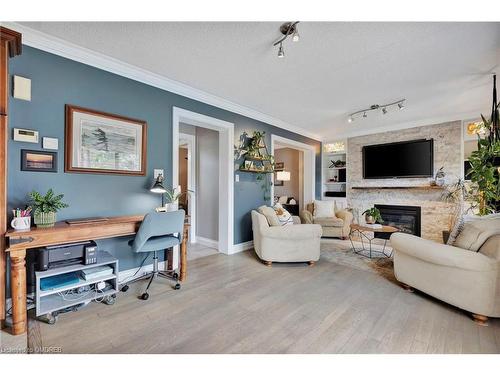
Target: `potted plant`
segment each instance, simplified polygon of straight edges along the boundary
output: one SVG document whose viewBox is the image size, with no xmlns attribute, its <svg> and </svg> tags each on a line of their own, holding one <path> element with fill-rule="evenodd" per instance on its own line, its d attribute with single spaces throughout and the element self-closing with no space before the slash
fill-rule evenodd
<svg viewBox="0 0 500 375">
<path fill-rule="evenodd" d="M 50 227 L 54 226 L 56 219 L 56 212 L 64 208 L 69 207 L 66 203 L 62 202 L 64 194 L 55 195 L 52 189 L 49 189 L 45 195 L 43 195 L 38 192 L 34 190 L 29 194 L 31 204 L 33 208 L 34 212 L 34 222 L 37 227 Z"/>
<path fill-rule="evenodd" d="M 179 204 L 179 198 L 185 194 L 187 192 L 180 192 L 180 189 L 176 188 L 165 187 L 165 191 L 166 190 L 165 194 L 166 202 L 165 206 L 167 211 L 174 211 L 178 210 Z"/>
<path fill-rule="evenodd" d="M 500 169 L 500 127 L 499 102 L 497 102 L 496 81 L 496 75 L 493 76 L 493 100 L 491 117 L 488 121 L 482 114 L 483 126 L 487 131 L 487 137 L 481 138 L 478 132 L 478 149 L 472 153 L 469 159 L 471 167 L 469 174 L 473 187 L 477 192 L 474 196 L 474 200 L 479 207 L 479 215 L 485 215 L 500 210 L 500 185 L 499 181 Z"/>
<path fill-rule="evenodd" d="M 365 222 L 368 224 L 382 223 L 384 222 L 381 216 L 379 209 L 375 207 L 366 210 L 361 214 L 366 216 L 365 217 Z"/>
</svg>

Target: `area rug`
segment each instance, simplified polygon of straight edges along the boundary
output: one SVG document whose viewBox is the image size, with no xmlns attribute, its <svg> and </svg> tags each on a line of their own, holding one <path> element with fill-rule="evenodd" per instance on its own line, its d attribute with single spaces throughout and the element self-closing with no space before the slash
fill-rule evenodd
<svg viewBox="0 0 500 375">
<path fill-rule="evenodd" d="M 365 271 L 376 273 L 391 281 L 395 281 L 393 266 L 393 259 L 377 255 L 371 259 L 353 252 L 350 241 L 348 240 L 326 239 L 321 239 L 321 260 Z M 373 244 L 372 250 L 382 251 L 383 247 L 383 240 L 381 243 Z M 385 251 L 386 254 L 391 254 L 392 250 L 391 246 L 386 246 Z M 354 246 L 361 248 L 361 243 L 354 242 Z"/>
</svg>

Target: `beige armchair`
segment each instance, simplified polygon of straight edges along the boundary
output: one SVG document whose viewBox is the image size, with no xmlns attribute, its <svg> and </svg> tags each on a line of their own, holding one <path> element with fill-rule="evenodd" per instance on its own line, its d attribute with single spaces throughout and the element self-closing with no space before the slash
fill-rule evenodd
<svg viewBox="0 0 500 375">
<path fill-rule="evenodd" d="M 310 225 L 299 224 L 280 226 L 269 226 L 268 222 L 265 216 L 252 209 L 251 215 L 252 219 L 253 239 L 254 249 L 257 255 L 263 262 L 269 266 L 274 262 L 308 262 L 311 266 L 319 259 L 320 251 L 321 226 L 312 224 Z"/>
<path fill-rule="evenodd" d="M 394 269 L 396 278 L 408 289 L 414 288 L 464 310 L 471 312 L 475 321 L 481 324 L 485 324 L 488 317 L 500 317 L 500 235 L 494 235 L 488 238 L 477 252 L 456 247 L 437 243 L 411 235 L 402 233 L 394 233 L 391 237 L 391 243 L 394 250 Z"/>
<path fill-rule="evenodd" d="M 351 212 L 343 209 L 339 210 L 335 209 L 335 217 L 321 217 L 317 218 L 313 217 L 314 208 L 314 204 L 312 203 L 306 205 L 306 210 L 303 210 L 300 214 L 301 222 L 304 224 L 318 224 L 322 226 L 323 237 L 337 237 L 342 239 L 346 239 L 350 232 L 350 225 L 353 221 L 353 216 Z"/>
</svg>

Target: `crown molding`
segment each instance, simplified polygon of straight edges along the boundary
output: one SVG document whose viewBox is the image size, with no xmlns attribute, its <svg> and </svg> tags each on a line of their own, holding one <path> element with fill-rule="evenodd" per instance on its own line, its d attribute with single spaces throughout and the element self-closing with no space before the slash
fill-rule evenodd
<svg viewBox="0 0 500 375">
<path fill-rule="evenodd" d="M 2 22 L 2 26 L 4 26 L 21 33 L 23 37 L 23 44 L 75 61 L 88 65 L 155 87 L 235 113 L 244 116 L 269 124 L 321 142 L 321 136 L 253 109 L 192 87 L 160 75 L 97 52 L 91 50 L 53 36 L 14 22 Z"/>
</svg>

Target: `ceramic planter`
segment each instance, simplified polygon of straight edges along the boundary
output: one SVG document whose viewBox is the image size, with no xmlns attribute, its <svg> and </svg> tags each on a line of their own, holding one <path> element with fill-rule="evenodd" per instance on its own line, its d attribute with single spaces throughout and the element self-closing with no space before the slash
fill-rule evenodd
<svg viewBox="0 0 500 375">
<path fill-rule="evenodd" d="M 365 222 L 368 224 L 374 224 L 375 222 L 374 217 L 368 214 L 365 214 Z"/>
<path fill-rule="evenodd" d="M 35 212 L 34 215 L 34 222 L 37 227 L 44 228 L 49 227 L 53 227 L 56 221 L 56 213 L 54 212 L 46 212 L 48 213 L 40 212 Z"/>
</svg>

